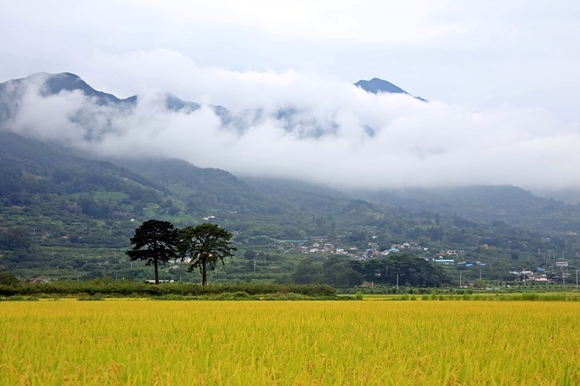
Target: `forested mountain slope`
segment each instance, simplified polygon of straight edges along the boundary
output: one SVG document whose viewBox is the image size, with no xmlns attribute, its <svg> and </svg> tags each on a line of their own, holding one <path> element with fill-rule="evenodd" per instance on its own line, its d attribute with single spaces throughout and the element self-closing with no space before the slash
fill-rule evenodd
<svg viewBox="0 0 580 386">
<path fill-rule="evenodd" d="M 568 204 L 552 199 L 535 196 L 530 192 L 514 186 L 506 185 L 502 186 L 469 186 L 465 187 L 398 189 L 378 191 L 360 191 L 351 193 L 355 196 L 380 204 L 406 208 L 414 210 L 423 210 L 459 216 L 475 221 L 490 223 L 494 221 L 502 221 L 515 226 L 543 232 L 564 232 L 576 230 L 580 230 L 580 205 Z"/>
</svg>

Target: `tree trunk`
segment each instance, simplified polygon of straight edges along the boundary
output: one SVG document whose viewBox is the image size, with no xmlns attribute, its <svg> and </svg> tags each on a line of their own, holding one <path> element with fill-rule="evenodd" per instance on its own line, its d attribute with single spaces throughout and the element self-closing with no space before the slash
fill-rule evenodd
<svg viewBox="0 0 580 386">
<path fill-rule="evenodd" d="M 207 271 L 206 264 L 204 261 L 202 264 L 202 286 L 205 286 L 207 283 Z"/>
<path fill-rule="evenodd" d="M 157 240 L 154 240 L 153 248 L 154 256 L 153 263 L 154 261 L 154 273 L 155 285 L 158 285 L 159 283 L 158 264 L 158 249 Z"/>
<path fill-rule="evenodd" d="M 154 262 L 154 273 L 155 285 L 158 285 L 159 283 L 158 263 L 158 262 L 156 259 Z"/>
</svg>

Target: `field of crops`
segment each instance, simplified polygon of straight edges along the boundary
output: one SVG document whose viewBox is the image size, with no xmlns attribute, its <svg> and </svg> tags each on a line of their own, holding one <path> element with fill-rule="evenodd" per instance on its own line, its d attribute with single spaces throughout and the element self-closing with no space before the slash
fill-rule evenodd
<svg viewBox="0 0 580 386">
<path fill-rule="evenodd" d="M 74 300 L 0 303 L 0 385 L 338 385 L 580 385 L 580 302 L 370 301 L 181 301 L 109 300 L 86 303 Z"/>
</svg>

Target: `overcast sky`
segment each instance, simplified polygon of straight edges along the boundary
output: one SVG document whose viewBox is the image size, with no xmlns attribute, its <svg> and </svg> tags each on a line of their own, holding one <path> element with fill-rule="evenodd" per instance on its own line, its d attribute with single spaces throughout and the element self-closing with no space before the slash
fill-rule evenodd
<svg viewBox="0 0 580 386">
<path fill-rule="evenodd" d="M 310 119 L 324 120 L 330 116 L 340 124 L 339 134 L 317 141 L 300 139 L 280 131 L 280 122 L 262 122 L 239 138 L 225 135 L 210 112 L 176 121 L 174 116 L 164 122 L 172 125 L 163 141 L 142 138 L 140 145 L 147 150 L 159 145 L 159 154 L 176 153 L 200 166 L 215 166 L 239 173 L 248 172 L 274 174 L 279 170 L 293 177 L 314 174 L 312 165 L 318 165 L 315 180 L 323 173 L 330 184 L 346 177 L 361 183 L 388 184 L 384 181 L 424 181 L 448 183 L 510 183 L 525 186 L 580 186 L 580 2 L 572 0 L 532 1 L 403 0 L 351 1 L 302 0 L 284 1 L 65 1 L 0 0 L 0 82 L 38 72 L 73 72 L 97 89 L 125 97 L 135 94 L 150 95 L 165 90 L 187 100 L 222 105 L 236 112 L 258 108 L 272 109 L 293 104 L 309 111 Z M 384 78 L 409 92 L 432 101 L 427 105 L 408 99 L 363 95 L 349 84 L 374 77 Z M 359 137 L 360 128 L 368 124 L 378 132 L 374 141 Z M 183 141 L 183 133 L 190 133 L 192 124 L 200 131 Z M 383 182 L 377 182 L 377 175 L 385 175 Z M 135 139 L 127 133 L 127 144 Z"/>
</svg>

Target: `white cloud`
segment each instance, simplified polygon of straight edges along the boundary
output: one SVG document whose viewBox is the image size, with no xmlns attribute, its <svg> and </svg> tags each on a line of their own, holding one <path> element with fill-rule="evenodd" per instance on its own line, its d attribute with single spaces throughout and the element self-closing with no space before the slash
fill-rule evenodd
<svg viewBox="0 0 580 386">
<path fill-rule="evenodd" d="M 134 156 L 150 154 L 180 157 L 202 167 L 218 167 L 240 175 L 263 175 L 301 178 L 337 186 L 366 186 L 371 187 L 488 184 L 512 184 L 527 188 L 580 186 L 580 128 L 578 122 L 562 122 L 542 109 L 491 108 L 473 112 L 469 107 L 438 102 L 423 103 L 407 96 L 386 94 L 376 95 L 369 94 L 345 82 L 332 78 L 294 72 L 240 72 L 200 66 L 177 53 L 157 51 L 153 53 L 136 53 L 123 60 L 101 57 L 98 63 L 108 73 L 114 70 L 125 73 L 132 69 L 134 63 L 141 62 L 131 78 L 141 87 L 138 106 L 129 113 L 105 107 L 96 107 L 77 92 L 43 98 L 32 85 L 24 97 L 19 114 L 11 123 L 12 129 L 26 134 L 67 141 L 83 149 L 89 149 L 108 156 L 117 155 Z M 165 88 L 180 97 L 205 104 L 202 108 L 190 114 L 166 111 L 157 92 Z M 245 119 L 246 126 L 242 132 L 233 127 L 224 127 L 209 104 L 221 104 Z M 171 58 L 172 75 L 165 77 L 156 70 L 160 65 L 155 60 Z M 75 119 L 88 121 L 97 140 L 89 141 Z M 291 118 L 275 118 L 279 108 L 295 108 Z M 157 81 L 146 81 L 149 74 L 158 74 Z M 370 126 L 376 134 L 368 136 L 364 126 Z"/>
<path fill-rule="evenodd" d="M 309 1 L 305 0 L 253 1 L 224 0 L 210 1 L 105 0 L 96 2 L 68 0 L 49 0 L 1 1 L 4 21 L 0 24 L 0 56 L 3 60 L 0 69 L 0 80 L 23 77 L 35 72 L 72 72 L 80 74 L 93 84 L 122 95 L 140 90 L 135 80 L 143 80 L 142 85 L 159 85 L 161 78 L 183 76 L 189 60 L 205 68 L 223 69 L 240 73 L 317 73 L 351 82 L 375 76 L 390 80 L 408 90 L 427 98 L 469 105 L 476 109 L 501 106 L 540 107 L 568 120 L 579 120 L 580 86 L 580 50 L 578 46 L 580 3 L 574 0 L 508 0 L 504 1 L 422 0 Z M 127 72 L 114 72 L 98 64 L 111 60 L 127 60 Z"/>
<path fill-rule="evenodd" d="M 79 73 L 91 86 L 124 98 L 138 92 L 140 104 L 131 114 L 89 104 L 78 92 L 45 98 L 29 90 L 12 127 L 26 134 L 66 141 L 107 154 L 136 155 L 150 153 L 179 156 L 201 166 L 221 167 L 232 172 L 303 177 L 333 184 L 390 185 L 492 183 L 507 183 L 525 186 L 580 186 L 579 116 L 580 95 L 579 2 L 572 0 L 443 1 L 323 0 L 239 1 L 235 0 L 201 1 L 108 0 L 93 2 L 70 0 L 0 1 L 4 19 L 0 26 L 0 82 L 42 71 Z M 433 101 L 427 104 L 399 96 L 373 96 L 351 86 L 352 82 L 377 76 L 389 80 L 409 91 Z M 205 106 L 191 115 L 167 112 L 159 102 L 161 90 Z M 222 105 L 238 114 L 248 125 L 242 134 L 221 125 L 209 105 Z M 91 123 L 100 142 L 90 144 L 77 123 L 81 119 Z M 273 117 L 279 108 L 296 108 L 292 123 Z M 365 132 L 365 125 L 376 131 L 372 139 Z M 314 131 L 324 134 L 317 139 L 305 136 Z"/>
</svg>

